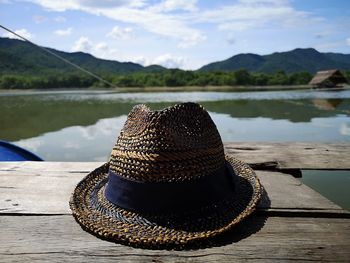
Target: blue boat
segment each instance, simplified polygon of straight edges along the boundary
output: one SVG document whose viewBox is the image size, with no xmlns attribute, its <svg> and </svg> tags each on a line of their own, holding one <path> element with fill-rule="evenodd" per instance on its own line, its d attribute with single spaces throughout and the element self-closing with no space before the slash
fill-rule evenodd
<svg viewBox="0 0 350 263">
<path fill-rule="evenodd" d="M 33 153 L 20 147 L 8 142 L 0 140 L 0 161 L 43 161 L 43 159 L 42 159 Z"/>
</svg>

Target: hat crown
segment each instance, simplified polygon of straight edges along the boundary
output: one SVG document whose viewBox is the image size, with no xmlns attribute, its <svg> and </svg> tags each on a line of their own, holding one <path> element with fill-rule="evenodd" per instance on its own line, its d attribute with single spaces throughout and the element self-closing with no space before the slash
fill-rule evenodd
<svg viewBox="0 0 350 263">
<path fill-rule="evenodd" d="M 150 181 L 154 182 L 161 181 L 180 181 L 189 180 L 210 174 L 214 172 L 225 164 L 225 160 L 223 146 L 220 136 L 214 123 L 206 110 L 198 104 L 194 103 L 183 103 L 158 111 L 152 111 L 145 105 L 136 105 L 129 114 L 127 120 L 113 149 L 110 160 L 110 170 L 124 177 L 140 181 Z"/>
</svg>

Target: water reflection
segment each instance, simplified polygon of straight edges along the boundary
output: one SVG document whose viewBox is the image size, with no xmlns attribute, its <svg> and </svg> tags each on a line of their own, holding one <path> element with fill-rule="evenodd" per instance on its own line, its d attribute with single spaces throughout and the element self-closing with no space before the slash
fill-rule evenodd
<svg viewBox="0 0 350 263">
<path fill-rule="evenodd" d="M 350 136 L 350 121 L 347 120 L 347 122 L 342 123 L 340 129 L 340 134 L 344 135 L 345 136 Z"/>
<path fill-rule="evenodd" d="M 198 92 L 194 91 L 190 92 L 145 92 L 123 93 L 108 91 L 55 91 L 15 93 L 0 93 L 0 97 L 5 96 L 3 97 L 37 96 L 39 95 L 42 99 L 46 99 L 50 101 L 55 100 L 64 100 L 79 101 L 84 100 L 121 101 L 126 101 L 136 103 L 161 102 L 195 101 L 208 101 L 231 100 L 290 100 L 313 99 L 317 98 L 324 99 L 350 98 L 350 90 L 326 91 L 320 90 L 316 91 L 312 90 L 288 90 L 286 91 L 272 91 L 240 92 Z"/>
<path fill-rule="evenodd" d="M 293 123 L 287 120 L 275 120 L 268 118 L 261 117 L 253 118 L 233 118 L 228 114 L 209 112 L 212 118 L 217 125 L 223 141 L 330 141 L 335 141 L 341 138 L 350 140 L 348 126 L 344 129 L 345 122 L 348 118 L 345 116 L 339 116 L 335 118 L 313 118 L 310 123 Z M 126 114 L 118 117 L 98 120 L 95 124 L 86 126 L 74 126 L 53 132 L 46 133 L 34 138 L 24 139 L 18 141 L 15 143 L 34 152 L 46 160 L 75 161 L 106 161 L 118 135 L 126 119 Z"/>
<path fill-rule="evenodd" d="M 119 117 L 99 120 L 94 125 L 82 126 L 75 126 L 69 127 L 53 132 L 46 133 L 37 137 L 17 141 L 16 144 L 37 153 L 46 160 L 75 161 L 107 161 L 109 155 L 117 137 L 126 119 L 126 114 Z"/>
<path fill-rule="evenodd" d="M 231 101 L 209 102 L 203 102 L 203 105 L 209 110 L 220 113 L 227 113 L 234 118 L 250 118 L 263 117 L 278 120 L 282 119 L 291 121 L 292 122 L 311 122 L 312 119 L 316 117 L 333 117 L 341 114 L 350 115 L 346 109 L 350 109 L 350 99 L 348 100 L 342 100 L 337 107 L 331 111 L 318 108 L 309 100 L 247 100 Z"/>
<path fill-rule="evenodd" d="M 343 100 L 341 99 L 315 99 L 311 101 L 313 102 L 313 104 L 318 108 L 324 110 L 336 110 L 339 105 L 340 104 L 341 104 Z"/>
<path fill-rule="evenodd" d="M 40 94 L 7 96 L 0 95 L 0 138 L 5 140 L 14 141 L 38 154 L 47 160 L 75 160 L 80 161 L 105 160 L 126 118 L 127 114 L 135 104 L 144 102 L 153 109 L 160 109 L 184 101 L 197 101 L 204 105 L 210 113 L 218 127 L 224 141 L 319 141 L 323 142 L 350 141 L 350 90 L 340 92 L 310 91 L 254 92 L 175 92 L 153 93 L 134 93 L 78 92 L 60 92 Z"/>
<path fill-rule="evenodd" d="M 46 98 L 27 96 L 20 97 L 0 97 L 0 121 L 1 125 L 0 134 L 0 138 L 6 140 L 15 141 L 21 139 L 35 137 L 48 132 L 60 130 L 66 127 L 75 126 L 86 126 L 95 124 L 99 119 L 111 118 L 126 115 L 136 103 L 108 100 L 84 100 L 74 101 L 62 99 L 49 100 Z M 234 100 L 206 101 L 200 102 L 211 112 L 228 114 L 233 118 L 257 118 L 261 117 L 274 120 L 287 120 L 291 122 L 311 122 L 313 118 L 327 118 L 341 116 L 345 115 L 349 117 L 350 99 L 337 99 L 337 104 L 332 104 L 326 108 L 328 100 L 317 101 L 313 100 Z M 158 109 L 175 104 L 168 102 L 161 103 L 146 103 L 153 109 Z M 187 100 L 192 100 L 192 98 L 187 98 Z"/>
<path fill-rule="evenodd" d="M 349 194 L 350 178 L 350 171 L 341 171 L 337 170 L 333 171 L 325 170 L 302 170 L 302 178 L 299 178 L 302 182 L 332 201 L 341 206 L 341 207 L 350 211 L 350 198 Z"/>
</svg>

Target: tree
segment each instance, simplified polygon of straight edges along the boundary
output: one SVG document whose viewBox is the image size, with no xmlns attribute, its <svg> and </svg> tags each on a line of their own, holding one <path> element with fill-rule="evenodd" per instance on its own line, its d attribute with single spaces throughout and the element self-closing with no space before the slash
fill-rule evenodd
<svg viewBox="0 0 350 263">
<path fill-rule="evenodd" d="M 258 73 L 254 75 L 253 74 L 254 84 L 257 85 L 262 86 L 267 85 L 267 84 L 269 80 L 269 76 L 263 73 Z"/>
<path fill-rule="evenodd" d="M 252 84 L 251 80 L 252 80 L 250 73 L 246 70 L 245 69 L 241 69 L 241 70 L 236 71 L 234 75 L 236 80 L 236 84 L 241 85 L 247 85 Z"/>
<path fill-rule="evenodd" d="M 283 70 L 279 71 L 278 71 L 274 74 L 272 76 L 268 81 L 268 85 L 285 85 L 289 84 L 289 80 L 287 75 L 286 74 Z"/>
<path fill-rule="evenodd" d="M 291 75 L 290 76 L 290 84 L 297 85 L 304 85 L 309 83 L 312 78 L 312 75 L 308 72 L 297 72 L 299 73 L 295 73 Z"/>
</svg>

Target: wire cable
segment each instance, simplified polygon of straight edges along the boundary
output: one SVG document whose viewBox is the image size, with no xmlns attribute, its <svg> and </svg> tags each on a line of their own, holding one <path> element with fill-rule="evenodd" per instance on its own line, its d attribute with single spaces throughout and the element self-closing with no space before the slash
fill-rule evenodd
<svg viewBox="0 0 350 263">
<path fill-rule="evenodd" d="M 5 30 L 9 32 L 23 40 L 44 51 L 54 56 L 64 62 L 89 75 L 110 86 L 114 88 L 118 88 L 111 82 L 106 80 L 92 72 L 91 72 L 76 64 L 66 59 L 44 47 L 38 45 L 8 28 L 0 24 L 0 27 Z"/>
</svg>

